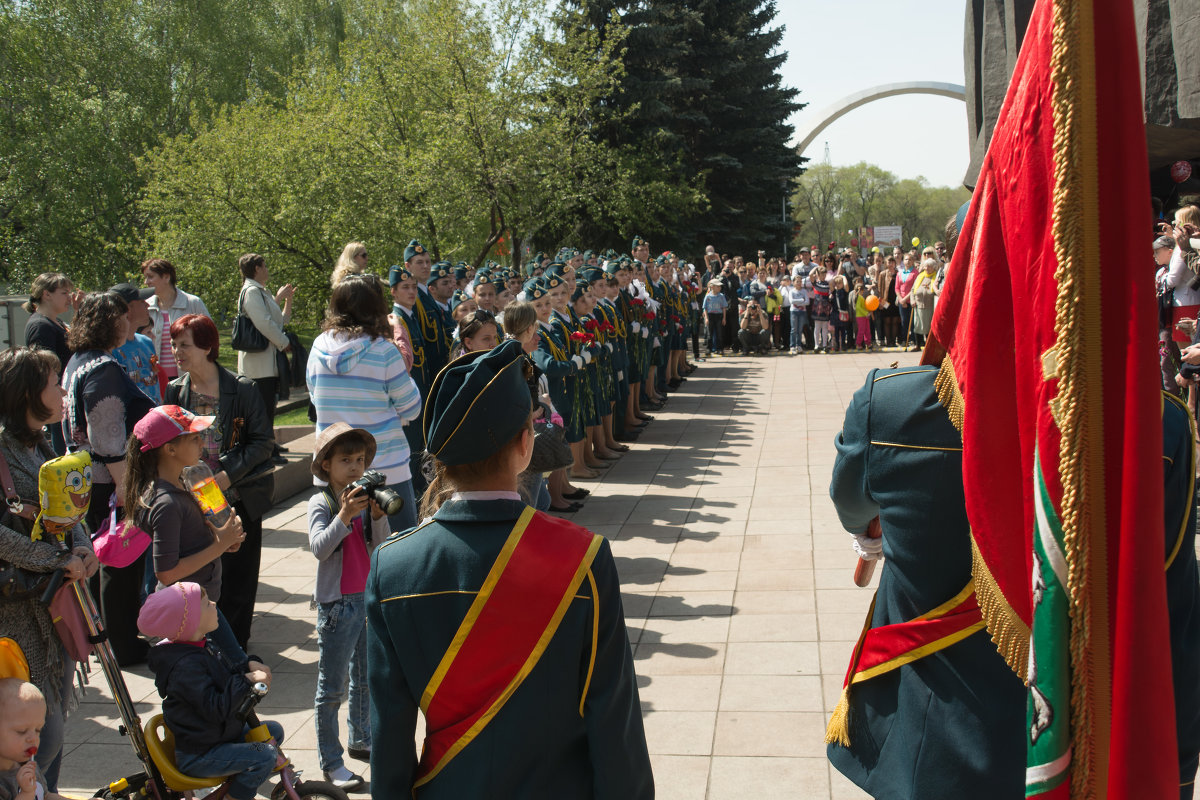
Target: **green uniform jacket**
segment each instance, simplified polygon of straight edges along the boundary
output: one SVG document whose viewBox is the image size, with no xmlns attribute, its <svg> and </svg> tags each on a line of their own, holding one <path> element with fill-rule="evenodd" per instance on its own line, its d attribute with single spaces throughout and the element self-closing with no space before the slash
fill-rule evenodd
<svg viewBox="0 0 1200 800">
<path fill-rule="evenodd" d="M 933 389 L 936 367 L 873 370 L 850 404 L 840 437 L 829 491 L 844 528 L 862 534 L 875 516 L 881 517 L 884 556 L 872 627 L 911 620 L 955 596 L 971 579 L 971 552 L 962 481 L 962 441 Z M 968 797 L 972 800 L 1011 800 L 1024 795 L 1026 691 L 999 654 L 984 629 L 956 644 L 893 671 L 855 685 L 850 696 L 850 749 L 831 743 L 826 753 L 835 767 L 870 794 L 882 800 L 933 800 Z M 852 564 L 849 546 L 845 576 L 849 583 Z"/>
<path fill-rule="evenodd" d="M 540 661 L 490 723 L 433 780 L 412 792 L 418 762 L 413 744 L 420 698 L 525 505 L 513 500 L 459 500 L 446 503 L 429 522 L 406 534 L 397 534 L 376 549 L 366 590 L 369 676 L 373 729 L 372 794 L 378 798 L 444 798 L 448 800 L 542 798 L 637 800 L 654 797 L 653 780 L 642 721 L 636 681 L 621 603 L 619 580 L 609 545 L 603 541 L 590 570 L 597 589 L 598 605 L 593 602 L 591 581 L 585 579 Z M 597 643 L 592 653 L 593 609 L 599 605 Z M 594 654 L 594 666 L 585 698 L 584 688 Z"/>
<path fill-rule="evenodd" d="M 425 358 L 425 365 L 424 369 L 427 385 L 431 385 L 439 372 L 449 361 L 455 324 L 449 313 L 444 311 L 425 289 L 417 289 L 417 303 L 414 307 L 414 314 L 416 325 L 424 342 Z"/>
<path fill-rule="evenodd" d="M 1181 796 L 1190 798 L 1200 752 L 1200 581 L 1195 550 L 1196 513 L 1194 437 L 1190 414 L 1183 402 L 1172 394 L 1163 391 L 1164 524 L 1165 528 L 1167 601 L 1169 615 L 1178 744 L 1181 779 Z"/>
</svg>

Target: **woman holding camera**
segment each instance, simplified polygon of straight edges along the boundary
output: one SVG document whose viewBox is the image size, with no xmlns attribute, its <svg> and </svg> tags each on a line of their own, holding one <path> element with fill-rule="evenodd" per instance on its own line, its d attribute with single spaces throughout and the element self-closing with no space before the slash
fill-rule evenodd
<svg viewBox="0 0 1200 800">
<path fill-rule="evenodd" d="M 251 379 L 233 373 L 218 364 L 219 334 L 210 317 L 192 313 L 174 320 L 170 326 L 171 348 L 180 373 L 166 388 L 165 404 L 180 406 L 199 416 L 215 416 L 215 423 L 202 432 L 202 460 L 213 470 L 214 478 L 241 519 L 245 538 L 238 551 L 221 555 L 223 586 L 218 605 L 243 650 L 247 650 L 257 592 L 262 542 L 262 519 L 272 506 L 274 435 L 261 395 Z"/>
<path fill-rule="evenodd" d="M 389 517 L 390 531 L 413 528 L 417 521 L 410 467 L 411 453 L 402 426 L 421 415 L 421 397 L 399 350 L 394 343 L 382 281 L 371 273 L 346 276 L 333 288 L 321 334 L 313 343 L 307 367 L 307 385 L 317 417 L 316 426 L 318 434 L 339 420 L 371 434 L 377 445 L 374 468 L 385 476 L 388 486 L 404 500 L 403 507 Z"/>
</svg>

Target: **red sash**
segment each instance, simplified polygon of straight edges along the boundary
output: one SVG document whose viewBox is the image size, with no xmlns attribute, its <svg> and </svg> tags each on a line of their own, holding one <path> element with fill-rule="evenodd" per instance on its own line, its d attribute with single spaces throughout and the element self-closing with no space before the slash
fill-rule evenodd
<svg viewBox="0 0 1200 800">
<path fill-rule="evenodd" d="M 873 598 L 862 632 L 854 649 L 844 681 L 842 697 L 834 711 L 828 727 L 825 741 L 849 747 L 849 693 L 853 685 L 892 671 L 952 645 L 985 628 L 972 579 L 958 595 L 932 610 L 909 621 L 874 628 L 870 626 L 875 605 Z"/>
<path fill-rule="evenodd" d="M 603 538 L 575 525 L 526 507 L 513 529 L 421 698 L 427 730 L 415 788 L 429 782 L 486 727 L 537 664 L 587 573 Z"/>
</svg>

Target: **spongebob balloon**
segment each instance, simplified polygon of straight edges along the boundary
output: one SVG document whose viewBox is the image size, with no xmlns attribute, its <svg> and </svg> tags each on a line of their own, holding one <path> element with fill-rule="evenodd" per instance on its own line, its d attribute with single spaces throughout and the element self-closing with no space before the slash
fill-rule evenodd
<svg viewBox="0 0 1200 800">
<path fill-rule="evenodd" d="M 91 497 L 92 479 L 91 457 L 87 452 L 70 453 L 46 462 L 39 469 L 39 490 L 41 510 L 36 520 L 31 536 L 32 540 L 41 540 L 48 534 L 62 541 L 68 533 L 87 513 Z"/>
</svg>

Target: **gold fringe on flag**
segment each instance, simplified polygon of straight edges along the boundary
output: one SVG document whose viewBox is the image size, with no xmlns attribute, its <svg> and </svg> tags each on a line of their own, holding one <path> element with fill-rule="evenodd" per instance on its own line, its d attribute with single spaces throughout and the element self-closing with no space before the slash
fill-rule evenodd
<svg viewBox="0 0 1200 800">
<path fill-rule="evenodd" d="M 1061 434 L 1058 470 L 1063 492 L 1061 512 L 1070 612 L 1072 778 L 1071 797 L 1090 798 L 1106 778 L 1109 721 L 1106 571 L 1106 541 L 1101 327 L 1097 131 L 1093 0 L 1054 0 L 1051 64 L 1055 170 L 1052 221 L 1058 291 L 1055 308 L 1055 329 L 1058 364 L 1058 422 Z"/>
</svg>

